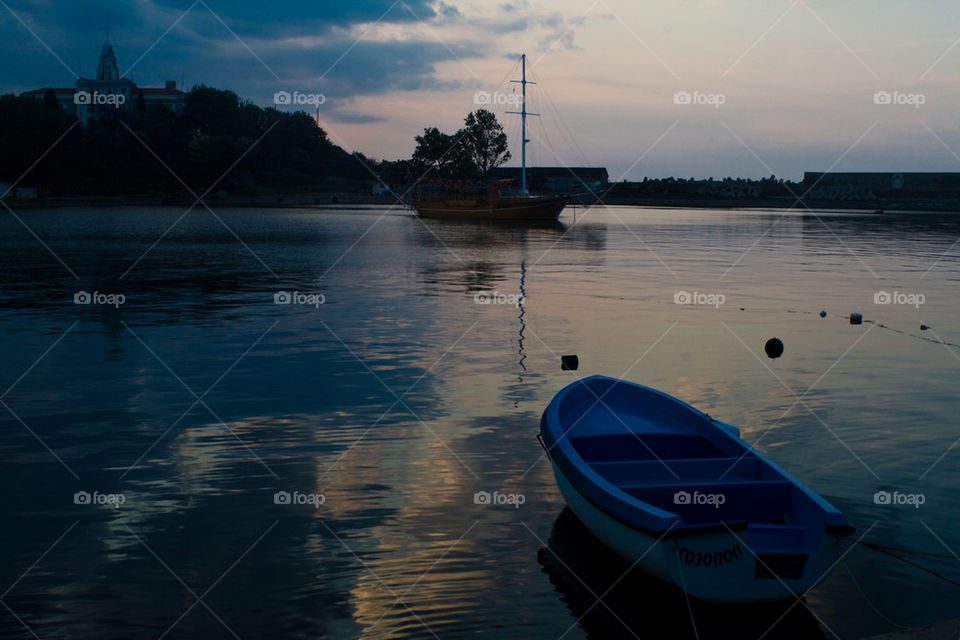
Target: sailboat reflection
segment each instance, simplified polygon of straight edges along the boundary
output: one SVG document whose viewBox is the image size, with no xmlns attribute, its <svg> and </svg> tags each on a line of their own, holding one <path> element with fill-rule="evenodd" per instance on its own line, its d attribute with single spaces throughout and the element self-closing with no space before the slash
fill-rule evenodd
<svg viewBox="0 0 960 640">
<path fill-rule="evenodd" d="M 589 638 L 623 638 L 638 637 L 647 640 L 716 639 L 815 640 L 827 637 L 814 616 L 801 604 L 791 607 L 792 602 L 757 605 L 712 605 L 692 600 L 689 612 L 683 592 L 635 569 L 604 546 L 585 529 L 566 506 L 553 523 L 546 546 L 538 550 L 538 561 L 576 620 Z M 696 632 L 691 622 L 691 614 L 696 624 Z"/>
<path fill-rule="evenodd" d="M 525 285 L 526 275 L 526 260 L 521 261 L 521 273 L 519 285 L 519 289 L 520 295 L 517 306 L 519 312 L 518 317 L 520 324 L 518 339 L 518 345 L 519 365 L 524 374 L 527 370 L 525 364 L 526 355 L 524 351 L 524 342 L 525 338 L 524 333 L 526 329 L 525 315 L 526 283 Z M 519 375 L 517 380 L 523 383 L 523 376 Z"/>
</svg>

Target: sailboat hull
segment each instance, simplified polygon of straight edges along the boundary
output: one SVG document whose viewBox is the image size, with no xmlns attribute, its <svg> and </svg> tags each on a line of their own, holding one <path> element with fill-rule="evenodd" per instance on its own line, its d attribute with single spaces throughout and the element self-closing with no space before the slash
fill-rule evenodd
<svg viewBox="0 0 960 640">
<path fill-rule="evenodd" d="M 555 198 L 519 198 L 499 201 L 494 204 L 467 202 L 460 200 L 448 200 L 421 202 L 415 202 L 413 206 L 421 217 L 499 220 L 556 220 L 568 202 L 565 196 Z"/>
</svg>

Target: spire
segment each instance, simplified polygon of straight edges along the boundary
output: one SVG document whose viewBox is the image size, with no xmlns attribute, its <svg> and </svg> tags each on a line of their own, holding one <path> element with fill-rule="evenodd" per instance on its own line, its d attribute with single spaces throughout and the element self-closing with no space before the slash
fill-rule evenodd
<svg viewBox="0 0 960 640">
<path fill-rule="evenodd" d="M 116 56 L 111 43 L 111 32 L 109 11 L 107 12 L 106 19 L 106 26 L 100 29 L 105 30 L 105 39 L 103 48 L 100 57 L 97 72 L 97 80 L 118 81 L 120 77 Z"/>
<path fill-rule="evenodd" d="M 97 79 L 103 81 L 118 81 L 120 77 L 117 60 L 112 45 L 105 44 L 100 56 L 97 73 Z"/>
</svg>

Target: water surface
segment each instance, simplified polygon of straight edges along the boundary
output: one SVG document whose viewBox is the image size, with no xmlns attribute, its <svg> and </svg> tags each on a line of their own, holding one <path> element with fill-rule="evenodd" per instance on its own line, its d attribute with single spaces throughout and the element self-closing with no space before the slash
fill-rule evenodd
<svg viewBox="0 0 960 640">
<path fill-rule="evenodd" d="M 866 540 L 948 554 L 960 549 L 957 373 L 960 369 L 959 220 L 922 216 L 612 208 L 565 211 L 560 227 L 500 227 L 425 221 L 395 210 L 198 209 L 73 209 L 32 210 L 0 219 L 0 348 L 3 352 L 0 490 L 3 505 L 0 636 L 14 638 L 339 637 L 694 638 L 684 595 L 647 579 L 599 547 L 565 508 L 536 437 L 540 412 L 559 387 L 598 372 L 657 387 L 741 428 L 746 439 L 843 510 Z M 893 629 L 865 600 L 898 624 L 919 625 L 960 615 L 956 587 L 867 549 L 856 548 L 833 574 L 795 607 L 693 608 L 700 637 L 854 638 Z M 924 495 L 921 507 L 875 504 L 877 491 Z M 874 304 L 875 293 L 923 294 L 924 305 Z M 474 504 L 481 491 L 524 496 L 522 506 Z M 77 292 L 124 295 L 123 305 L 73 303 Z M 960 560 L 924 558 L 921 563 L 957 581 Z M 776 335 L 787 349 L 776 362 L 763 357 L 763 343 Z M 579 354 L 580 371 L 560 371 L 561 354 Z M 675 305 L 684 292 L 693 296 L 723 304 Z M 869 322 L 851 327 L 850 312 L 862 312 Z"/>
</svg>

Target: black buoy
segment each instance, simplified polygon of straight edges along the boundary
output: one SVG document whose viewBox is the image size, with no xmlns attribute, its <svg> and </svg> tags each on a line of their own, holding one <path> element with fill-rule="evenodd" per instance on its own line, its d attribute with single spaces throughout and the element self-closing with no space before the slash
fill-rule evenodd
<svg viewBox="0 0 960 640">
<path fill-rule="evenodd" d="M 775 359 L 781 357 L 784 351 L 784 346 L 782 341 L 777 338 L 771 338 L 766 343 L 764 348 L 766 353 L 771 359 Z"/>
<path fill-rule="evenodd" d="M 827 316 L 827 312 L 825 310 L 821 310 L 819 313 L 819 314 L 821 318 L 825 318 Z"/>
<path fill-rule="evenodd" d="M 920 327 L 921 331 L 925 331 L 930 329 L 930 327 L 929 326 L 925 324 L 921 324 Z"/>
<path fill-rule="evenodd" d="M 561 369 L 574 371 L 578 369 L 579 365 L 579 359 L 577 355 L 561 355 Z"/>
<path fill-rule="evenodd" d="M 862 314 L 858 313 L 851 313 L 849 321 L 851 325 L 861 325 L 863 322 L 863 318 Z"/>
</svg>

